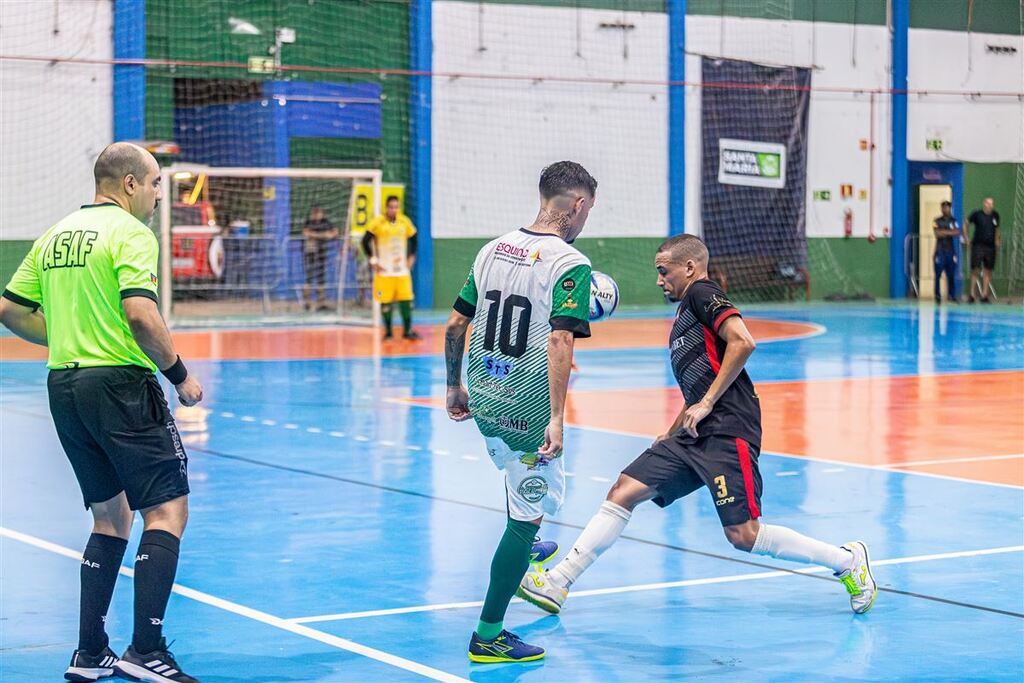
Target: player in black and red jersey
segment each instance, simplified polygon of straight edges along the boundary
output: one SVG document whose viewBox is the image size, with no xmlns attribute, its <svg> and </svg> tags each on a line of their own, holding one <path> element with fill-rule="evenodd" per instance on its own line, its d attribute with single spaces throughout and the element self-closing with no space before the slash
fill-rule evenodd
<svg viewBox="0 0 1024 683">
<path fill-rule="evenodd" d="M 756 345 L 739 312 L 717 284 L 707 278 L 708 250 L 699 238 L 684 234 L 663 242 L 656 256 L 657 282 L 670 300 L 680 302 L 670 337 L 671 364 L 685 403 L 671 427 L 621 473 L 599 509 L 563 560 L 549 572 L 530 571 L 521 582 L 518 596 L 553 614 L 559 612 L 574 581 L 620 537 L 636 505 L 651 499 L 662 508 L 704 486 L 711 491 L 726 537 L 739 550 L 782 559 L 830 567 L 849 593 L 853 612 L 862 613 L 871 608 L 878 591 L 870 570 L 867 546 L 860 541 L 834 546 L 805 536 L 788 528 L 760 522 L 762 482 L 757 463 L 762 435 L 759 399 L 744 366 Z"/>
</svg>

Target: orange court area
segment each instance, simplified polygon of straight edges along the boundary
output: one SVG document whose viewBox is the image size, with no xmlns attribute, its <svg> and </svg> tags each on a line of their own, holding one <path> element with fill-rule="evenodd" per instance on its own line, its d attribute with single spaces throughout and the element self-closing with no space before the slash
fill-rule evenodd
<svg viewBox="0 0 1024 683">
<path fill-rule="evenodd" d="M 901 377 L 877 377 L 757 383 L 763 418 L 763 451 L 820 459 L 953 476 L 1024 487 L 1024 421 L 1020 411 L 1024 401 L 1024 371 L 999 371 Z M 612 429 L 652 436 L 662 433 L 683 406 L 680 392 L 673 388 L 572 393 L 567 409 L 566 421 L 580 426 Z"/>
<path fill-rule="evenodd" d="M 273 360 L 351 358 L 382 356 L 392 357 L 443 353 L 443 325 L 425 325 L 416 327 L 423 339 L 417 342 L 409 342 L 399 339 L 382 343 L 379 331 L 366 327 L 328 327 L 280 328 L 268 327 L 257 329 L 200 331 L 183 330 L 172 332 L 178 352 L 187 360 Z M 604 321 L 593 326 L 593 338 L 579 341 L 578 348 L 584 350 L 661 347 L 666 345 L 672 320 L 666 319 L 625 319 Z M 757 341 L 788 339 L 819 333 L 820 328 L 806 323 L 765 320 L 752 318 L 745 321 Z M 0 337 L 0 360 L 46 360 L 46 350 L 14 337 Z"/>
<path fill-rule="evenodd" d="M 903 471 L 922 472 L 1024 487 L 1024 421 L 1020 412 L 1024 401 L 1024 371 L 998 371 L 902 377 L 877 377 L 757 383 L 763 418 L 763 451 Z M 676 388 L 570 392 L 565 421 L 574 426 L 654 437 L 664 431 L 682 408 L 682 396 Z M 416 399 L 420 403 L 443 407 L 441 399 Z"/>
</svg>

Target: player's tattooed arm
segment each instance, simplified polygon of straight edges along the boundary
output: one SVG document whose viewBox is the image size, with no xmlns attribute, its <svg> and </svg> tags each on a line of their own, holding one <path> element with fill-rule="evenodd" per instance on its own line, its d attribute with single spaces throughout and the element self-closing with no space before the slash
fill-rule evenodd
<svg viewBox="0 0 1024 683">
<path fill-rule="evenodd" d="M 467 331 L 471 318 L 453 310 L 447 325 L 445 335 L 445 358 L 447 374 L 446 379 L 447 388 L 446 405 L 447 411 L 450 418 L 457 421 L 468 419 L 471 415 L 468 403 L 468 394 L 462 383 L 462 368 Z"/>
</svg>

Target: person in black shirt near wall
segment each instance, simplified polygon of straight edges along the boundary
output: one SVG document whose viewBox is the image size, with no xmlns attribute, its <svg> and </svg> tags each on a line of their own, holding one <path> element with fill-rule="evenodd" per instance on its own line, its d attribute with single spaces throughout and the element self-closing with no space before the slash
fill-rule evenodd
<svg viewBox="0 0 1024 683">
<path fill-rule="evenodd" d="M 758 462 L 761 438 L 760 400 L 744 367 L 756 345 L 739 312 L 718 285 L 707 278 L 709 252 L 699 237 L 679 234 L 663 243 L 656 254 L 657 283 L 669 299 L 680 303 L 668 342 L 673 372 L 683 394 L 684 405 L 669 429 L 621 473 L 601 506 L 562 561 L 549 572 L 531 571 L 523 578 L 517 595 L 549 613 L 559 613 L 571 586 L 589 566 L 621 536 L 636 506 L 651 499 L 661 508 L 704 487 L 710 492 L 726 537 L 736 549 L 758 555 L 830 567 L 849 593 L 854 613 L 868 612 L 878 592 L 870 570 L 867 546 L 858 540 L 839 547 L 814 539 L 783 526 L 760 522 L 762 483 Z"/>
<path fill-rule="evenodd" d="M 326 217 L 324 210 L 321 206 L 315 205 L 311 209 L 309 217 L 303 227 L 304 247 L 304 266 L 306 283 L 303 289 L 304 304 L 306 309 L 327 310 L 328 306 L 325 297 L 325 290 L 329 243 L 339 237 L 339 231 Z M 315 298 L 311 298 L 311 287 L 316 287 Z"/>
<path fill-rule="evenodd" d="M 971 278 L 968 302 L 974 304 L 974 297 L 978 282 L 979 270 L 982 274 L 982 303 L 990 303 L 991 279 L 995 263 L 997 249 L 1001 243 L 999 232 L 999 213 L 994 210 L 994 200 L 990 197 L 986 197 L 983 202 L 982 209 L 974 211 L 968 218 L 968 223 L 974 225 L 970 251 Z"/>
<path fill-rule="evenodd" d="M 959 225 L 951 211 L 951 204 L 948 200 L 941 203 L 942 215 L 934 219 L 933 226 L 936 242 L 934 257 L 934 274 L 935 278 L 934 293 L 936 303 L 941 304 L 941 276 L 945 273 L 947 280 L 947 294 L 950 301 L 955 301 L 955 274 L 958 261 L 955 249 L 954 240 L 962 237 Z"/>
</svg>

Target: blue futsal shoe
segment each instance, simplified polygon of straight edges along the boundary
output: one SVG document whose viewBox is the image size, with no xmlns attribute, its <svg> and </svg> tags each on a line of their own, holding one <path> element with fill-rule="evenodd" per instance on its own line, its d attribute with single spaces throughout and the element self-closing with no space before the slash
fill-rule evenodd
<svg viewBox="0 0 1024 683">
<path fill-rule="evenodd" d="M 556 542 L 552 541 L 538 541 L 533 544 L 531 553 L 530 562 L 538 572 L 541 566 L 555 556 L 558 550 L 558 546 Z"/>
<path fill-rule="evenodd" d="M 499 635 L 492 640 L 483 640 L 474 631 L 469 646 L 468 657 L 472 662 L 483 663 L 507 663 L 528 662 L 543 659 L 546 653 L 543 648 L 525 643 L 514 634 L 504 629 Z"/>
</svg>

